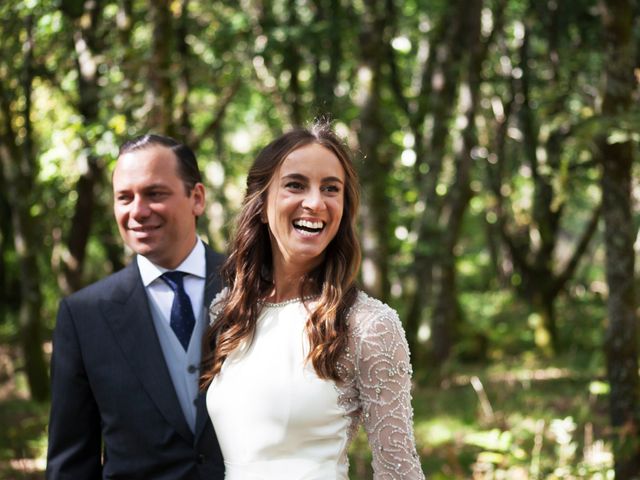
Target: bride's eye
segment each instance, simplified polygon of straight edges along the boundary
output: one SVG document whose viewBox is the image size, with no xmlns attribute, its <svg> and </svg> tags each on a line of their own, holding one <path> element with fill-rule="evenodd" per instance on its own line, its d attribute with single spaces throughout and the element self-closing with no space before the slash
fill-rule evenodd
<svg viewBox="0 0 640 480">
<path fill-rule="evenodd" d="M 304 185 L 302 183 L 294 181 L 293 181 L 286 183 L 285 186 L 287 189 L 296 190 L 300 190 L 304 189 Z"/>
</svg>

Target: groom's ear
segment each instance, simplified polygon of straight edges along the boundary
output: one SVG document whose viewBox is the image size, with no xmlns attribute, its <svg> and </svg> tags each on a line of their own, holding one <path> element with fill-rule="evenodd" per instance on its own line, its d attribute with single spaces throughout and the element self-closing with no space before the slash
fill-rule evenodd
<svg viewBox="0 0 640 480">
<path fill-rule="evenodd" d="M 192 210 L 193 214 L 197 217 L 201 216 L 204 212 L 205 209 L 206 193 L 204 185 L 199 182 L 195 184 L 190 193 L 190 197 L 193 198 L 193 205 Z"/>
</svg>

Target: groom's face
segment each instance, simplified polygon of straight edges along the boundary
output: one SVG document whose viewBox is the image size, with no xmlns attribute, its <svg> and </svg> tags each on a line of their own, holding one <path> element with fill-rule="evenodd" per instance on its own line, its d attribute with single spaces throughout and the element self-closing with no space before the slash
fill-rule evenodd
<svg viewBox="0 0 640 480">
<path fill-rule="evenodd" d="M 172 269 L 178 266 L 190 252 L 196 242 L 196 231 L 195 218 L 203 213 L 205 196 L 203 184 L 199 183 L 189 192 L 185 192 L 185 186 L 178 173 L 177 159 L 171 150 L 162 146 L 153 145 L 146 148 L 125 153 L 119 157 L 113 176 L 114 200 L 114 211 L 120 233 L 124 241 L 133 251 L 146 257 L 154 263 L 168 269 Z"/>
</svg>

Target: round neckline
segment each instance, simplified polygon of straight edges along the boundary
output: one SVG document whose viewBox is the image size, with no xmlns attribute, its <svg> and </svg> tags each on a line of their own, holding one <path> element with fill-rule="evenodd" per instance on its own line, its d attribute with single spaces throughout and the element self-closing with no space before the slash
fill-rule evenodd
<svg viewBox="0 0 640 480">
<path fill-rule="evenodd" d="M 306 296 L 304 297 L 298 297 L 287 300 L 280 302 L 268 302 L 263 300 L 259 301 L 264 307 L 276 308 L 303 302 L 311 300 L 317 298 L 317 296 Z"/>
</svg>

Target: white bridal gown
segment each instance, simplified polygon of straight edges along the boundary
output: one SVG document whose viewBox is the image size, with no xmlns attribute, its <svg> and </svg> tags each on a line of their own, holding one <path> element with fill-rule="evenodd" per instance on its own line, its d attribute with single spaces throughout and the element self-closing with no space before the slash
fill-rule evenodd
<svg viewBox="0 0 640 480">
<path fill-rule="evenodd" d="M 348 316 L 350 336 L 348 350 L 339 363 L 339 368 L 346 373 L 344 382 L 319 379 L 310 362 L 305 361 L 309 348 L 305 327 L 307 312 L 301 300 L 276 304 L 264 304 L 258 320 L 254 341 L 238 348 L 228 357 L 207 391 L 207 407 L 219 441 L 225 462 L 227 480 L 348 480 L 348 446 L 360 423 L 364 424 L 372 451 L 374 479 L 424 479 L 413 436 L 410 388 L 411 366 L 403 329 L 395 310 L 360 292 Z M 215 322 L 225 291 L 211 305 L 211 320 Z"/>
</svg>

